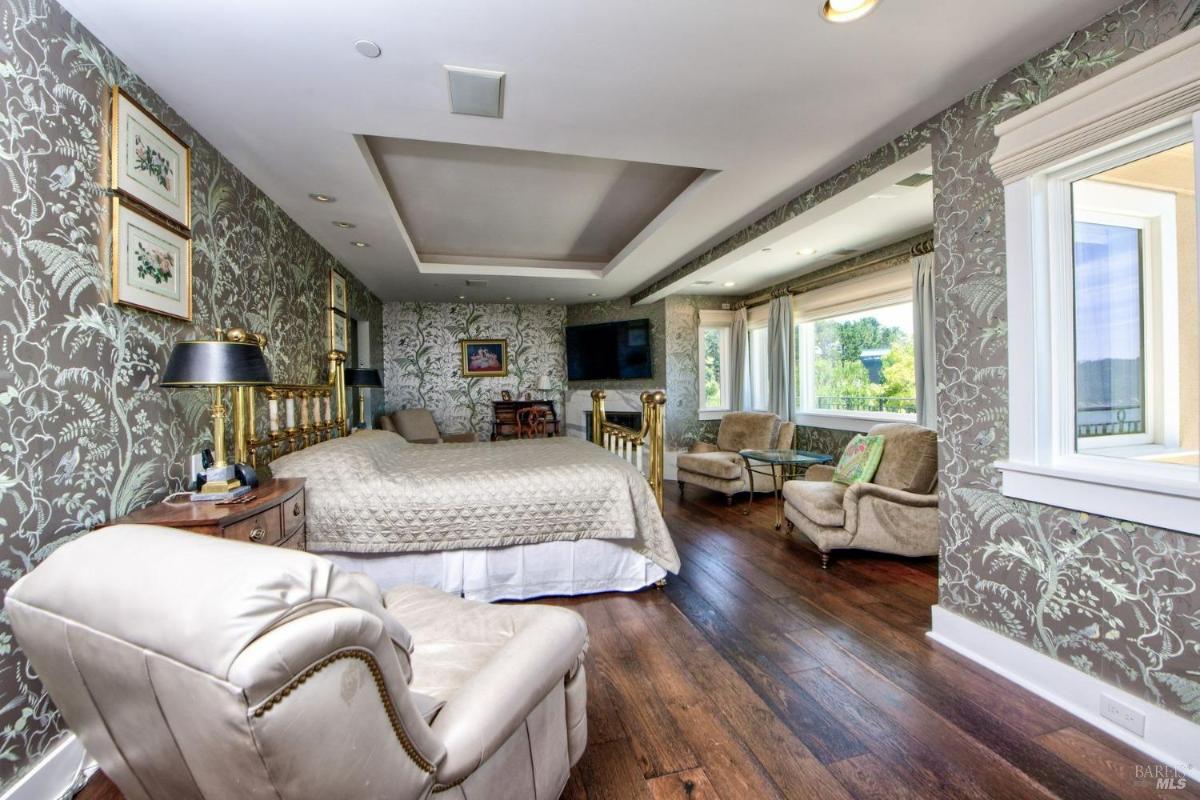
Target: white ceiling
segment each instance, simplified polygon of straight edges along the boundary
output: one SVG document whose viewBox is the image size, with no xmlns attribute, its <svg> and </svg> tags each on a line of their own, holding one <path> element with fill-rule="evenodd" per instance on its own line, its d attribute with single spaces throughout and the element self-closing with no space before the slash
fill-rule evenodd
<svg viewBox="0 0 1200 800">
<path fill-rule="evenodd" d="M 852 257 L 911 237 L 931 229 L 933 225 L 933 182 L 914 187 L 901 186 L 898 182 L 920 173 L 931 174 L 931 149 L 927 147 L 873 175 L 663 288 L 646 298 L 648 302 L 672 294 L 746 295 Z"/>
<path fill-rule="evenodd" d="M 1117 5 L 1116 0 L 883 0 L 876 13 L 857 23 L 835 27 L 817 17 L 821 0 L 572 0 L 361 0 L 339 3 L 311 0 L 62 0 L 65 6 L 297 221 L 384 299 L 450 299 L 464 292 L 465 272 L 421 271 L 361 136 L 414 139 L 713 169 L 629 246 L 602 278 L 483 272 L 490 285 L 465 292 L 472 299 L 581 301 L 625 295 L 686 260 L 801 189 L 838 169 Z M 506 72 L 503 119 L 449 114 L 445 63 Z M 354 51 L 354 41 L 369 37 L 382 47 L 382 57 L 370 61 Z M 339 201 L 325 206 L 307 199 L 310 192 L 331 193 Z M 356 222 L 354 231 L 338 230 L 331 220 Z M 353 248 L 350 240 L 367 241 L 370 248 Z"/>
</svg>

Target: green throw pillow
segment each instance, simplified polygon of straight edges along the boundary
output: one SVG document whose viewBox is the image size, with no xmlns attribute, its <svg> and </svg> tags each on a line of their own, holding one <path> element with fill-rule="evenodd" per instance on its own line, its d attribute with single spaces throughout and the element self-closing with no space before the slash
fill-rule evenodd
<svg viewBox="0 0 1200 800">
<path fill-rule="evenodd" d="M 835 470 L 833 481 L 839 483 L 848 485 L 859 482 L 870 482 L 875 474 L 882 458 L 885 440 L 882 435 L 860 435 L 854 437 L 847 446 Z"/>
</svg>

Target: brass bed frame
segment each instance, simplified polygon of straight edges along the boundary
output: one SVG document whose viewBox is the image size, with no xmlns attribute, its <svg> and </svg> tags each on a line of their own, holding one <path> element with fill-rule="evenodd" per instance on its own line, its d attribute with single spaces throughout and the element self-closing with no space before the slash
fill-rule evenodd
<svg viewBox="0 0 1200 800">
<path fill-rule="evenodd" d="M 645 474 L 660 510 L 663 506 L 664 418 L 666 395 L 664 391 L 645 391 L 640 396 L 642 407 L 642 426 L 638 431 L 610 422 L 606 418 L 604 405 L 607 394 L 604 390 L 593 390 L 591 394 L 592 404 L 592 429 L 589 433 L 591 441 L 628 461 Z"/>
</svg>

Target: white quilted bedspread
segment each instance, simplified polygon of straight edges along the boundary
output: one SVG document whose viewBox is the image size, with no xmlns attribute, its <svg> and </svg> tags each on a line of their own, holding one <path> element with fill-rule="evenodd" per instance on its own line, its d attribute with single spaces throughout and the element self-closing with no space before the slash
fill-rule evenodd
<svg viewBox="0 0 1200 800">
<path fill-rule="evenodd" d="M 470 444 L 409 445 L 391 432 L 361 431 L 281 457 L 270 464 L 273 476 L 306 478 L 307 538 L 309 550 L 366 553 L 419 552 L 505 546 L 587 538 L 629 540 L 634 549 L 670 572 L 678 572 L 680 560 L 645 477 L 628 462 L 585 440 L 567 437 Z"/>
</svg>

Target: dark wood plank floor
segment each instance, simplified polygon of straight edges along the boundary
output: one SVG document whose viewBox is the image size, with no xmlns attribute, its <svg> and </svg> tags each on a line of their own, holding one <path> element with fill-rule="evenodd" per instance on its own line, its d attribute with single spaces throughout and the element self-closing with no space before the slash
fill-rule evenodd
<svg viewBox="0 0 1200 800">
<path fill-rule="evenodd" d="M 685 565 L 663 590 L 549 601 L 577 609 L 589 623 L 589 745 L 563 796 L 575 800 L 809 798 L 870 800 L 888 798 L 1200 798 L 1194 789 L 1161 792 L 1137 779 L 1135 768 L 1149 759 L 1035 696 L 926 639 L 936 593 L 936 561 L 895 559 L 866 553 L 839 555 L 828 572 L 821 571 L 815 549 L 791 543 L 774 530 L 771 503 L 758 501 L 751 517 L 724 506 L 723 498 L 692 487 L 681 503 L 673 483 L 668 490 L 666 516 Z M 81 793 L 84 800 L 120 800 L 120 794 L 101 776 Z"/>
</svg>

